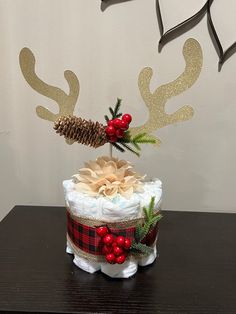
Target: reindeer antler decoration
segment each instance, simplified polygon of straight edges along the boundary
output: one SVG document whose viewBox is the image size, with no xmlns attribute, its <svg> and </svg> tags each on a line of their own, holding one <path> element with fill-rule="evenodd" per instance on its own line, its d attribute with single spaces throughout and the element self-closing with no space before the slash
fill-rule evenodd
<svg viewBox="0 0 236 314">
<path fill-rule="evenodd" d="M 147 122 L 141 126 L 128 129 L 132 117 L 128 114 L 123 115 L 123 125 L 119 118 L 122 114 L 119 111 L 121 101 L 118 99 L 115 109 L 109 108 L 112 115 L 112 121 L 106 115 L 107 126 L 100 123 L 72 116 L 79 93 L 79 82 L 75 74 L 70 71 L 65 71 L 64 75 L 70 87 L 70 91 L 68 95 L 60 89 L 49 85 L 43 82 L 35 73 L 35 59 L 33 53 L 27 48 L 23 48 L 20 54 L 20 64 L 22 72 L 26 80 L 32 88 L 41 94 L 52 99 L 58 103 L 59 107 L 59 113 L 55 114 L 40 105 L 35 109 L 40 118 L 54 122 L 54 128 L 57 133 L 64 136 L 69 143 L 76 141 L 82 144 L 88 145 L 96 148 L 103 145 L 108 142 L 118 149 L 123 152 L 127 149 L 137 154 L 140 149 L 139 144 L 144 143 L 160 144 L 161 141 L 151 133 L 165 126 L 173 123 L 190 119 L 194 114 L 192 106 L 184 106 L 172 114 L 165 113 L 165 105 L 168 99 L 183 92 L 192 86 L 199 76 L 202 65 L 202 51 L 198 42 L 193 39 L 188 39 L 185 43 L 183 49 L 183 54 L 185 59 L 186 65 L 184 72 L 174 81 L 161 86 L 156 89 L 152 94 L 149 87 L 152 74 L 152 68 L 144 68 L 140 73 L 138 82 L 141 95 L 149 111 L 149 118 Z M 128 145 L 132 144 L 134 149 Z"/>
<path fill-rule="evenodd" d="M 36 91 L 45 96 L 50 98 L 59 104 L 59 113 L 55 114 L 51 112 L 47 109 L 39 105 L 36 109 L 38 116 L 43 119 L 50 121 L 55 122 L 58 117 L 65 115 L 73 115 L 74 110 L 78 97 L 80 88 L 78 78 L 73 72 L 68 70 L 64 72 L 64 76 L 68 83 L 70 90 L 68 96 L 64 91 L 59 88 L 49 85 L 44 82 L 36 75 L 35 70 L 35 58 L 32 52 L 27 48 L 23 48 L 20 53 L 20 63 L 21 69 L 25 79 L 32 88 Z"/>
<path fill-rule="evenodd" d="M 94 122 L 79 118 L 73 116 L 74 109 L 78 98 L 80 86 L 79 85 L 79 81 L 77 77 L 73 72 L 68 70 L 64 72 L 65 79 L 67 80 L 70 90 L 68 95 L 59 88 L 49 85 L 41 80 L 35 73 L 35 58 L 32 52 L 27 48 L 23 48 L 20 53 L 20 66 L 25 79 L 32 88 L 41 94 L 54 100 L 59 106 L 59 111 L 57 115 L 53 113 L 46 108 L 38 105 L 36 108 L 37 115 L 41 118 L 55 123 L 55 128 L 57 132 L 64 135 L 68 144 L 72 144 L 75 140 L 80 143 L 96 147 L 103 145 L 107 142 L 107 139 L 104 126 L 98 122 Z"/>
<path fill-rule="evenodd" d="M 199 76 L 201 71 L 203 59 L 202 52 L 200 45 L 195 39 L 188 39 L 185 43 L 183 49 L 183 54 L 185 59 L 186 65 L 184 72 L 175 80 L 159 87 L 152 94 L 150 90 L 150 82 L 153 72 L 151 68 L 147 67 L 140 71 L 138 83 L 141 95 L 149 111 L 149 118 L 147 122 L 141 126 L 132 128 L 129 130 L 133 136 L 141 132 L 147 133 L 149 134 L 167 125 L 182 121 L 188 120 L 193 117 L 194 112 L 193 108 L 188 105 L 184 106 L 172 114 L 167 114 L 165 111 L 165 104 L 170 98 L 178 95 L 191 87 L 195 82 Z M 157 143 L 158 145 L 162 142 L 156 137 Z"/>
</svg>

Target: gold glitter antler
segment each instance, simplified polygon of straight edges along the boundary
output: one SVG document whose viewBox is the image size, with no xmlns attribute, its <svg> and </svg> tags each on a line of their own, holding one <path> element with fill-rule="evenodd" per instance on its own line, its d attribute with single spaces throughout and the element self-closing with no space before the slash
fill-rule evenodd
<svg viewBox="0 0 236 314">
<path fill-rule="evenodd" d="M 149 111 L 149 118 L 146 123 L 138 127 L 131 128 L 130 133 L 134 136 L 139 133 L 145 133 L 150 134 L 158 129 L 170 124 L 176 123 L 176 122 L 189 120 L 193 116 L 194 112 L 193 108 L 188 105 L 182 107 L 172 114 L 167 114 L 165 111 L 165 104 L 171 97 L 176 96 L 190 88 L 195 82 L 199 76 L 201 71 L 203 59 L 201 47 L 197 41 L 193 39 L 188 39 L 185 43 L 183 49 L 183 54 L 186 64 L 184 72 L 175 80 L 159 87 L 152 93 L 150 90 L 150 82 L 153 72 L 151 68 L 147 67 L 140 71 L 138 83 L 141 95 Z M 160 146 L 160 139 L 156 138 L 156 144 Z"/>
<path fill-rule="evenodd" d="M 78 78 L 73 72 L 68 70 L 64 72 L 64 76 L 68 83 L 69 87 L 69 94 L 67 94 L 62 90 L 60 88 L 49 85 L 41 80 L 35 73 L 35 58 L 31 50 L 27 48 L 23 48 L 20 53 L 20 64 L 21 70 L 25 79 L 32 88 L 39 93 L 55 101 L 59 106 L 59 110 L 58 114 L 53 113 L 46 108 L 41 106 L 37 106 L 36 111 L 38 116 L 43 119 L 54 122 L 61 116 L 66 115 L 72 115 L 75 107 L 76 102 L 78 98 L 80 88 Z"/>
</svg>

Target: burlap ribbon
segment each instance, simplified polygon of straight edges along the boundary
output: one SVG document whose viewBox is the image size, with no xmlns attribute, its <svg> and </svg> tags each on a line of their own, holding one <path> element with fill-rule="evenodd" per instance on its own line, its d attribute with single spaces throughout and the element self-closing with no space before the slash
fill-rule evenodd
<svg viewBox="0 0 236 314">
<path fill-rule="evenodd" d="M 113 229 L 118 229 L 120 230 L 130 228 L 136 228 L 137 224 L 144 223 L 144 218 L 143 216 L 139 218 L 122 220 L 116 222 L 112 222 L 105 220 L 101 220 L 99 219 L 86 217 L 73 214 L 71 210 L 67 207 L 67 211 L 70 217 L 71 218 L 77 223 L 91 228 L 95 228 L 102 225 L 106 225 L 108 228 Z M 91 261 L 101 262 L 105 262 L 105 258 L 103 255 L 91 254 L 80 248 L 70 236 L 69 233 L 69 229 L 67 235 L 67 240 L 68 244 L 76 255 Z M 127 257 L 127 259 L 135 259 L 139 258 L 143 256 L 143 254 L 130 252 Z M 156 210 L 156 214 L 157 216 L 160 212 L 160 205 L 157 212 Z"/>
</svg>

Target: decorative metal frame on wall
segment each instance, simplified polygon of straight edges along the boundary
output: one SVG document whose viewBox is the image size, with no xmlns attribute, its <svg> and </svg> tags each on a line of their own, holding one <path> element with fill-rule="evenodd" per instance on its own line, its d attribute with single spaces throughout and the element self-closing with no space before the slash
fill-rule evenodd
<svg viewBox="0 0 236 314">
<path fill-rule="evenodd" d="M 209 33 L 219 58 L 218 65 L 218 71 L 220 71 L 222 67 L 226 60 L 230 58 L 236 51 L 236 41 L 232 44 L 225 50 L 224 50 L 219 37 L 215 28 L 211 13 L 211 5 L 216 0 L 207 0 L 204 5 L 200 9 L 200 10 L 193 15 L 188 18 L 170 29 L 165 31 L 163 23 L 161 11 L 160 0 L 156 0 L 156 11 L 159 28 L 161 37 L 159 41 L 159 52 L 161 51 L 163 46 L 170 41 L 176 38 L 186 32 L 192 28 L 201 21 L 205 14 L 207 14 L 207 20 Z M 103 0 L 101 1 L 107 5 L 115 4 L 122 2 L 131 1 L 131 0 Z"/>
</svg>

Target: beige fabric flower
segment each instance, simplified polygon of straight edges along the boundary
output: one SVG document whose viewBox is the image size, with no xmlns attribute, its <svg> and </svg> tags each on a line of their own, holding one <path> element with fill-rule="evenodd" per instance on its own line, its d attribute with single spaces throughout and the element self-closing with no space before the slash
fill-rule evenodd
<svg viewBox="0 0 236 314">
<path fill-rule="evenodd" d="M 134 192 L 143 192 L 142 185 L 143 185 L 141 181 L 145 178 L 136 173 L 132 165 L 128 162 L 124 160 L 120 160 L 117 158 L 111 158 L 107 156 L 103 156 L 96 159 L 96 161 L 90 161 L 85 164 L 85 168 L 81 168 L 78 173 L 72 177 L 75 184 L 75 188 L 78 192 L 82 192 L 87 194 L 91 196 L 95 196 L 102 195 L 108 197 L 113 197 L 120 194 L 128 199 Z"/>
</svg>

